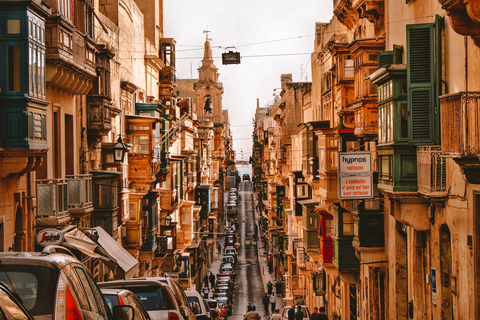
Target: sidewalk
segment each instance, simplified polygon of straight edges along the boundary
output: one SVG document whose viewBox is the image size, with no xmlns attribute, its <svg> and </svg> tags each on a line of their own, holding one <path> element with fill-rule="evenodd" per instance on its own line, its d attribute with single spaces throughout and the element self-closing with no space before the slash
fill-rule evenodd
<svg viewBox="0 0 480 320">
<path fill-rule="evenodd" d="M 258 237 L 257 243 L 257 247 L 258 259 L 262 276 L 264 287 L 264 291 L 268 293 L 267 284 L 270 280 L 273 285 L 273 292 L 276 293 L 275 286 L 275 281 L 273 273 L 268 273 L 268 254 L 266 250 L 264 242 Z M 259 213 L 257 209 L 258 198 L 255 192 L 253 195 L 254 199 L 254 203 L 255 223 L 258 229 Z M 276 294 L 277 300 L 275 309 L 279 309 L 281 313 L 285 303 L 283 299 L 283 295 L 279 294 Z M 257 230 L 257 234 L 260 234 L 260 230 Z"/>
</svg>

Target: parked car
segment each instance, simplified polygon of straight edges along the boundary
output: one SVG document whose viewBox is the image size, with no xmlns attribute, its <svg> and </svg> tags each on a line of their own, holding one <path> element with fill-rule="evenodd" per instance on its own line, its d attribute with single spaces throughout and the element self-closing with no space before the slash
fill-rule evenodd
<svg viewBox="0 0 480 320">
<path fill-rule="evenodd" d="M 66 315 L 74 315 L 81 319 L 95 319 L 99 320 L 112 319 L 112 315 L 104 298 L 87 269 L 68 249 L 60 246 L 47 246 L 40 252 L 6 252 L 0 253 L 0 280 L 13 292 L 19 296 L 24 306 L 35 319 L 67 319 Z M 113 318 L 125 319 L 125 314 L 133 314 L 131 306 L 118 306 L 113 308 Z"/>
<path fill-rule="evenodd" d="M 227 316 L 233 315 L 232 314 L 232 305 L 228 298 L 226 297 L 218 297 L 216 298 L 219 304 L 220 309 L 221 308 L 225 305 L 227 310 Z"/>
<path fill-rule="evenodd" d="M 233 298 L 230 296 L 225 292 L 221 293 L 214 293 L 213 295 L 213 299 L 217 300 L 217 302 L 219 298 L 223 298 L 227 299 L 227 303 L 232 303 Z"/>
<path fill-rule="evenodd" d="M 307 306 L 305 305 L 301 305 L 300 307 L 303 314 L 303 320 L 309 320 L 310 316 L 310 313 Z M 288 310 L 292 309 L 291 308 L 291 306 L 284 306 L 282 312 L 282 318 L 283 320 L 287 320 L 288 318 Z M 294 310 L 296 314 L 298 306 L 295 306 Z"/>
<path fill-rule="evenodd" d="M 192 310 L 197 320 L 207 320 L 211 319 L 210 310 L 207 303 L 206 302 L 202 297 L 199 292 L 198 292 L 194 290 L 186 290 L 185 293 L 190 304 Z"/>
<path fill-rule="evenodd" d="M 113 312 L 113 307 L 121 305 L 127 305 L 131 306 L 134 310 L 134 320 L 150 320 L 152 319 L 149 315 L 147 310 L 137 296 L 132 292 L 126 289 L 114 289 L 102 288 L 101 291 L 111 311 Z"/>
<path fill-rule="evenodd" d="M 227 286 L 217 286 L 214 291 L 214 295 L 216 293 L 226 293 L 228 297 L 229 297 L 233 298 L 231 289 Z"/>
<path fill-rule="evenodd" d="M 178 282 L 178 281 L 171 277 L 168 276 L 164 277 L 152 277 L 134 278 L 130 280 L 140 281 L 151 280 L 160 281 L 168 285 L 172 290 L 174 294 L 176 300 L 180 307 L 183 311 L 185 320 L 189 319 L 194 320 L 195 316 L 193 312 L 190 307 L 190 304 L 185 293 L 183 289 Z"/>
<path fill-rule="evenodd" d="M 229 279 L 221 279 L 216 281 L 215 287 L 224 287 L 226 286 L 230 288 L 230 290 L 233 290 L 234 286 L 232 281 Z"/>
<path fill-rule="evenodd" d="M 243 174 L 243 181 L 250 181 L 250 175 L 248 174 Z"/>
<path fill-rule="evenodd" d="M 230 276 L 235 277 L 236 275 L 235 271 L 232 265 L 225 265 L 221 267 L 219 272 L 221 273 L 219 274 L 229 274 Z"/>
<path fill-rule="evenodd" d="M 222 264 L 230 263 L 231 264 L 235 266 L 235 265 L 237 261 L 236 257 L 232 255 L 224 255 L 226 256 L 222 257 Z"/>
<path fill-rule="evenodd" d="M 232 246 L 227 246 L 225 249 L 224 254 L 225 256 L 230 255 L 236 256 L 236 249 Z"/>
<path fill-rule="evenodd" d="M 174 319 L 177 320 L 193 320 L 188 317 L 183 307 L 178 304 L 172 289 L 166 284 L 158 280 L 147 280 L 141 281 L 130 279 L 128 280 L 118 280 L 98 283 L 100 288 L 119 288 L 128 289 L 136 295 L 144 306 L 150 316 L 154 320 Z M 195 320 L 194 316 L 191 317 Z"/>
<path fill-rule="evenodd" d="M 217 300 L 211 299 L 204 299 L 208 306 L 209 306 L 212 320 L 220 320 L 220 313 L 219 304 Z"/>
</svg>

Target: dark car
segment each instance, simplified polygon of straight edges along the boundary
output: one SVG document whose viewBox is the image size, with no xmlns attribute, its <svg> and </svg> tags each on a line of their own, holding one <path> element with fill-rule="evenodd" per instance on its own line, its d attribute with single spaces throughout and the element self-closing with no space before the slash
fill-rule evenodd
<svg viewBox="0 0 480 320">
<path fill-rule="evenodd" d="M 131 306 L 134 310 L 134 320 L 151 320 L 150 316 L 142 303 L 135 294 L 130 291 L 126 289 L 112 289 L 102 288 L 101 291 L 111 311 L 113 312 L 113 307 L 121 305 L 127 305 Z"/>
<path fill-rule="evenodd" d="M 47 246 L 40 252 L 6 252 L 0 253 L 0 280 L 15 294 L 19 296 L 24 306 L 35 319 L 66 319 L 66 315 L 73 315 L 80 319 L 94 319 L 101 320 L 112 319 L 112 315 L 104 298 L 87 269 L 68 249 L 60 246 Z M 126 319 L 121 314 L 129 313 L 133 309 L 128 306 L 119 306 L 113 309 L 113 318 Z"/>
<path fill-rule="evenodd" d="M 243 181 L 250 181 L 250 175 L 248 174 L 243 174 Z"/>
</svg>

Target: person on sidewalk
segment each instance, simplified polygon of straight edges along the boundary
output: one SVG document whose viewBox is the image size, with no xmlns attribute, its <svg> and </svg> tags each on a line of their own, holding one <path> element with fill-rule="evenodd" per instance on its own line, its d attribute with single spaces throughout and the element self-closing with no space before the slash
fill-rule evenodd
<svg viewBox="0 0 480 320">
<path fill-rule="evenodd" d="M 269 320 L 282 320 L 282 317 L 280 313 L 279 309 L 275 309 L 275 310 L 271 316 Z"/>
<path fill-rule="evenodd" d="M 204 285 L 205 287 L 209 287 L 209 279 L 208 275 L 205 275 L 204 280 L 203 278 Z"/>
<path fill-rule="evenodd" d="M 273 314 L 276 307 L 276 303 L 277 299 L 275 294 L 271 294 L 270 297 L 271 313 Z"/>
<path fill-rule="evenodd" d="M 276 281 L 275 288 L 276 286 L 275 290 L 277 295 L 281 295 L 282 293 L 282 285 L 281 281 Z"/>
<path fill-rule="evenodd" d="M 215 282 L 215 275 L 211 272 L 210 271 L 209 279 L 211 286 L 212 290 L 214 288 Z"/>
<path fill-rule="evenodd" d="M 315 320 L 328 320 L 328 316 L 325 313 L 325 307 L 320 307 L 319 312 L 319 313 L 316 318 Z"/>
<path fill-rule="evenodd" d="M 295 313 L 295 320 L 303 320 L 304 314 L 302 310 L 302 307 L 299 305 L 297 305 L 297 311 Z"/>
<path fill-rule="evenodd" d="M 288 311 L 287 314 L 288 320 L 295 320 L 295 305 L 292 305 Z"/>
<path fill-rule="evenodd" d="M 267 284 L 268 295 L 272 295 L 273 291 L 273 285 L 271 281 L 269 280 Z"/>
<path fill-rule="evenodd" d="M 206 300 L 207 299 L 209 298 L 209 294 L 210 290 L 209 290 L 208 286 L 204 286 L 202 289 L 203 296 Z"/>
<path fill-rule="evenodd" d="M 219 256 L 221 255 L 221 245 L 218 241 L 217 246 L 217 248 Z"/>
<path fill-rule="evenodd" d="M 313 311 L 310 316 L 310 320 L 315 320 L 316 316 L 317 318 L 318 312 L 318 308 L 316 307 L 314 307 Z"/>
<path fill-rule="evenodd" d="M 270 299 L 267 293 L 265 293 L 262 299 L 263 304 L 264 306 L 265 314 L 269 314 L 269 309 Z"/>
</svg>

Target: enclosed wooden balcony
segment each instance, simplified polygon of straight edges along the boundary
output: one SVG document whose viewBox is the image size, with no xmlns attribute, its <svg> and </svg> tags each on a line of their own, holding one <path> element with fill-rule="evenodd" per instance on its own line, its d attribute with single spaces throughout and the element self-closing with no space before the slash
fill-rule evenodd
<svg viewBox="0 0 480 320">
<path fill-rule="evenodd" d="M 446 181 L 446 159 L 440 155 L 443 155 L 439 146 L 422 146 L 417 148 L 417 162 L 418 184 L 418 192 L 423 195 L 431 197 L 443 197 L 447 196 Z"/>
<path fill-rule="evenodd" d="M 76 217 L 81 218 L 85 216 L 90 214 L 94 209 L 92 197 L 92 174 L 83 174 L 81 175 L 77 175 L 67 176 L 68 194 L 68 212 L 72 217 Z"/>
<path fill-rule="evenodd" d="M 37 185 L 36 189 L 38 202 L 36 216 L 36 225 L 61 224 L 65 224 L 70 221 L 70 217 L 68 213 L 68 187 L 66 179 L 48 179 L 44 180 L 36 180 Z"/>
<path fill-rule="evenodd" d="M 449 157 L 456 161 L 464 171 L 466 178 L 471 182 L 476 183 L 480 183 L 480 162 L 478 156 L 480 153 L 480 131 L 479 108 L 480 92 L 459 92 L 446 95 L 440 97 L 442 147 L 442 156 Z"/>
</svg>

